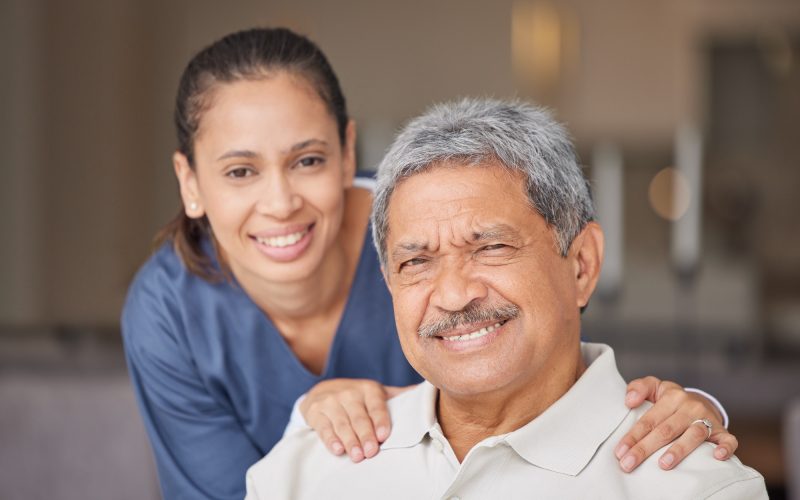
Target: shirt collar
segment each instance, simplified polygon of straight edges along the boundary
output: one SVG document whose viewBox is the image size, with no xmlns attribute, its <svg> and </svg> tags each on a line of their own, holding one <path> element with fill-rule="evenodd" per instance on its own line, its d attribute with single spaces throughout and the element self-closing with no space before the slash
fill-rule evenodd
<svg viewBox="0 0 800 500">
<path fill-rule="evenodd" d="M 437 425 L 436 412 L 436 405 L 438 390 L 426 380 L 416 387 L 389 400 L 388 404 L 394 425 L 390 435 L 381 446 L 382 449 L 402 448 L 411 447 L 421 442 L 426 435 Z"/>
<path fill-rule="evenodd" d="M 613 351 L 608 345 L 583 343 L 581 347 L 581 353 L 588 367 L 568 392 L 535 419 L 519 429 L 505 436 L 505 441 L 520 456 L 533 465 L 560 473 L 575 476 L 587 465 L 602 443 L 614 432 L 630 411 L 624 404 L 626 384 L 617 370 Z M 389 407 L 395 425 L 388 439 L 381 445 L 381 449 L 406 448 L 417 445 L 432 431 L 438 427 L 436 415 L 437 389 L 425 380 L 413 389 L 390 400 Z"/>
<path fill-rule="evenodd" d="M 624 404 L 626 384 L 617 370 L 613 351 L 608 345 L 583 343 L 580 348 L 588 368 L 570 389 L 557 401 L 531 422 L 506 436 L 506 441 L 523 459 L 536 466 L 564 474 L 575 476 L 587 465 L 598 449 L 621 423 L 630 411 Z"/>
</svg>

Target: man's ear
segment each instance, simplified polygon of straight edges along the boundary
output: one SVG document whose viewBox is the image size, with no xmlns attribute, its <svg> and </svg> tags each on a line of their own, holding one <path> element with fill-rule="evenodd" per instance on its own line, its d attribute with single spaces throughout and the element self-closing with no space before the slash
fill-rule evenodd
<svg viewBox="0 0 800 500">
<path fill-rule="evenodd" d="M 598 281 L 603 260 L 604 244 L 604 236 L 600 225 L 595 222 L 589 222 L 571 244 L 570 254 L 574 260 L 577 306 L 581 308 L 587 305 Z"/>
<path fill-rule="evenodd" d="M 196 172 L 191 167 L 185 155 L 177 151 L 173 155 L 173 162 L 174 170 L 180 186 L 180 192 L 186 215 L 191 218 L 201 218 L 205 213 L 197 183 Z"/>
<path fill-rule="evenodd" d="M 352 187 L 356 169 L 356 140 L 357 134 L 355 121 L 351 119 L 348 121 L 345 132 L 345 143 L 343 146 L 342 156 L 343 164 L 343 187 L 346 188 Z"/>
</svg>

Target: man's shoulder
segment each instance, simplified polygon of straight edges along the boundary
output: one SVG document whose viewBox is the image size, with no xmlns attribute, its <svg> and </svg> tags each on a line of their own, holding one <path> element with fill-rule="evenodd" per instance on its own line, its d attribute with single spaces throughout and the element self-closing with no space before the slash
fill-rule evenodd
<svg viewBox="0 0 800 500">
<path fill-rule="evenodd" d="M 302 428 L 284 437 L 265 457 L 249 468 L 246 475 L 247 491 L 247 499 L 279 498 L 284 499 L 305 499 L 325 497 L 335 498 L 349 490 L 351 498 L 365 498 L 368 496 L 353 494 L 357 491 L 368 490 L 375 487 L 374 481 L 378 479 L 376 472 L 385 471 L 386 450 L 382 450 L 374 457 L 354 464 L 346 454 L 337 456 L 328 451 L 314 431 L 308 428 Z"/>
<path fill-rule="evenodd" d="M 406 445 L 409 436 L 415 436 L 408 429 L 408 414 L 418 409 L 430 388 L 423 383 L 391 399 L 388 406 L 393 425 L 392 433 L 376 456 L 356 464 L 346 455 L 337 456 L 330 453 L 314 431 L 306 426 L 288 434 L 263 458 L 247 471 L 248 498 L 263 498 L 267 491 L 270 498 L 313 498 L 324 491 L 330 494 L 335 491 L 351 489 L 351 493 L 360 493 L 350 498 L 364 498 L 384 487 L 389 475 L 397 475 L 393 473 L 398 459 L 404 460 L 409 449 Z"/>
<path fill-rule="evenodd" d="M 286 478 L 297 478 L 302 479 L 303 475 L 318 470 L 327 470 L 338 465 L 341 461 L 348 460 L 346 456 L 336 456 L 328 451 L 313 429 L 307 427 L 303 427 L 292 432 L 283 437 L 272 449 L 267 455 L 252 466 L 247 471 L 248 483 L 253 482 L 261 491 L 265 487 L 273 488 L 277 485 L 288 482 Z"/>
<path fill-rule="evenodd" d="M 270 474 L 272 470 L 286 466 L 298 469 L 313 469 L 318 466 L 335 466 L 339 464 L 345 465 L 352 462 L 345 456 L 336 456 L 329 452 L 314 430 L 309 427 L 303 427 L 285 435 L 267 455 L 249 470 L 255 474 Z M 410 423 L 407 418 L 409 414 L 418 410 L 422 400 L 427 396 L 426 392 L 431 390 L 424 382 L 391 399 L 387 403 L 393 427 L 391 435 L 384 444 L 391 450 L 392 440 L 398 438 L 402 434 L 406 434 L 406 428 Z M 382 445 L 381 450 L 375 458 L 368 461 L 379 462 L 378 458 L 385 449 Z"/>
<path fill-rule="evenodd" d="M 672 470 L 664 471 L 657 462 L 670 445 L 666 446 L 649 457 L 634 471 L 628 474 L 620 472 L 625 481 L 636 491 L 646 492 L 669 491 L 672 497 L 691 498 L 735 498 L 750 499 L 767 498 L 763 477 L 754 469 L 745 465 L 736 456 L 724 461 L 718 460 L 712 455 L 716 445 L 706 441 Z M 624 434 L 644 413 L 648 407 L 644 406 L 632 411 L 623 424 L 609 439 L 609 443 L 616 443 Z"/>
</svg>

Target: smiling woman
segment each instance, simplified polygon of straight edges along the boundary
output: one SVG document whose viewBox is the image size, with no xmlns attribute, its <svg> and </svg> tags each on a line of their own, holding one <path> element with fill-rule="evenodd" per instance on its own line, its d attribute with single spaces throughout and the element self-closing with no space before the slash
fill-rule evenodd
<svg viewBox="0 0 800 500">
<path fill-rule="evenodd" d="M 123 317 L 123 332 L 130 371 L 155 454 L 163 494 L 167 498 L 243 498 L 245 469 L 269 451 L 282 434 L 295 400 L 322 380 L 341 378 L 373 380 L 346 381 L 345 388 L 359 387 L 382 406 L 386 396 L 382 384 L 405 385 L 420 381 L 403 356 L 391 321 L 391 303 L 383 286 L 369 231 L 370 191 L 353 186 L 355 126 L 349 119 L 338 82 L 324 56 L 312 42 L 284 29 L 259 29 L 232 34 L 200 52 L 189 64 L 181 80 L 175 114 L 179 142 L 173 161 L 183 203 L 181 213 L 159 234 L 157 251 L 146 263 L 131 286 Z M 358 439 L 341 432 L 350 453 L 375 454 L 378 441 L 360 451 Z M 380 406 L 369 415 L 379 419 Z"/>
<path fill-rule="evenodd" d="M 213 91 L 213 105 L 203 115 L 194 150 L 195 166 L 191 167 L 185 154 L 176 151 L 174 162 L 185 206 L 195 201 L 199 207 L 188 216 L 207 218 L 226 263 L 250 296 L 267 311 L 276 294 L 265 286 L 266 281 L 276 284 L 306 280 L 320 273 L 330 276 L 331 281 L 344 282 L 358 252 L 345 253 L 343 246 L 350 240 L 360 241 L 356 235 L 340 232 L 345 206 L 345 190 L 351 186 L 354 172 L 354 131 L 352 123 L 346 126 L 345 143 L 340 143 L 336 124 L 324 103 L 306 80 L 283 71 L 259 79 L 232 82 Z"/>
<path fill-rule="evenodd" d="M 159 234 L 157 248 L 132 282 L 123 313 L 122 328 L 129 370 L 156 458 L 164 498 L 243 498 L 246 469 L 271 450 L 282 435 L 298 397 L 308 394 L 299 407 L 333 454 L 347 453 L 356 462 L 375 455 L 391 429 L 385 400 L 406 385 L 421 381 L 403 355 L 394 324 L 391 298 L 385 286 L 369 223 L 371 191 L 355 186 L 355 124 L 349 119 L 339 83 L 321 50 L 309 40 L 285 29 L 255 29 L 231 34 L 204 49 L 191 60 L 181 79 L 174 111 L 179 145 L 172 158 L 183 204 L 180 214 Z M 715 418 L 715 413 L 675 387 L 672 398 L 662 398 L 649 416 L 654 425 L 668 418 L 679 418 L 671 425 L 679 434 L 690 425 L 685 416 Z M 663 437 L 637 449 L 648 456 L 665 442 Z"/>
</svg>

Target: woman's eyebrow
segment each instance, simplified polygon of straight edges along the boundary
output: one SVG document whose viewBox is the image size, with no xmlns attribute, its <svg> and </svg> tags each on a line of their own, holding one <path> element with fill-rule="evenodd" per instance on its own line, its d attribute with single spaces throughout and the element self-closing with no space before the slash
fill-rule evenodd
<svg viewBox="0 0 800 500">
<path fill-rule="evenodd" d="M 219 161 L 231 158 L 247 158 L 249 159 L 256 158 L 259 156 L 256 152 L 249 150 L 231 150 L 224 153 L 224 154 L 217 158 L 217 161 Z"/>
<path fill-rule="evenodd" d="M 315 145 L 326 147 L 329 146 L 327 142 L 320 139 L 313 138 L 297 143 L 291 146 L 286 152 L 293 152 L 304 149 L 304 148 Z"/>
<path fill-rule="evenodd" d="M 231 158 L 245 158 L 252 159 L 257 158 L 261 155 L 254 151 L 245 149 L 238 149 L 232 150 L 226 152 L 216 159 L 219 161 Z M 282 153 L 284 154 L 301 150 L 310 146 L 317 145 L 324 147 L 328 146 L 327 142 L 320 139 L 313 138 L 296 143 Z"/>
</svg>

